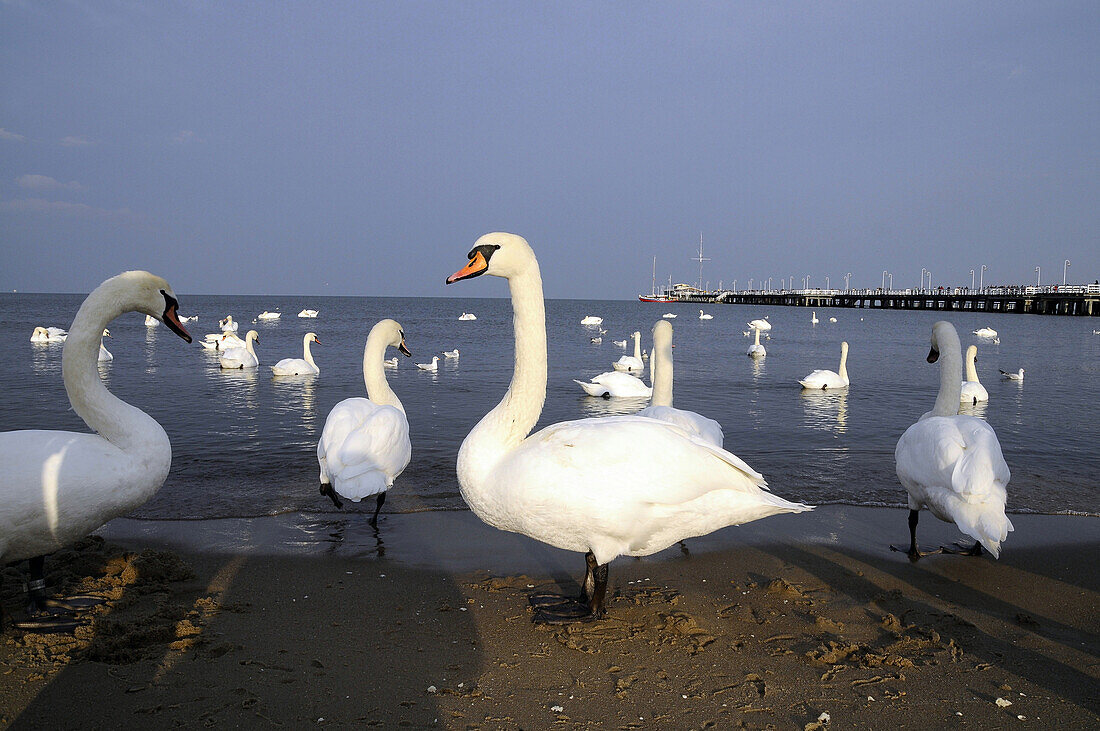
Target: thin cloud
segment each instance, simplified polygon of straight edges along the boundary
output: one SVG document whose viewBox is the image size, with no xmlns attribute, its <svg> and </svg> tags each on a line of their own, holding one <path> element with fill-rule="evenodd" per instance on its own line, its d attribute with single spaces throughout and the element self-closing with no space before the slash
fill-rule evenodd
<svg viewBox="0 0 1100 731">
<path fill-rule="evenodd" d="M 22 135 L 9 131 L 3 128 L 0 128 L 0 140 L 5 140 L 19 142 L 25 141 L 26 138 Z"/>
<path fill-rule="evenodd" d="M 86 188 L 76 181 L 71 181 L 67 183 L 63 183 L 49 176 L 37 174 L 26 174 L 16 178 L 16 182 L 20 187 L 33 190 L 63 190 L 80 191 Z"/>
<path fill-rule="evenodd" d="M 82 136 L 67 136 L 61 139 L 60 144 L 66 147 L 75 147 L 92 145 L 95 143 Z"/>
<path fill-rule="evenodd" d="M 76 203 L 61 201 L 52 201 L 40 198 L 25 198 L 5 201 L 0 201 L 0 212 L 32 214 L 47 214 L 77 218 L 110 221 L 133 221 L 137 220 L 137 215 L 127 208 L 117 209 L 105 209 L 81 203 Z"/>
</svg>

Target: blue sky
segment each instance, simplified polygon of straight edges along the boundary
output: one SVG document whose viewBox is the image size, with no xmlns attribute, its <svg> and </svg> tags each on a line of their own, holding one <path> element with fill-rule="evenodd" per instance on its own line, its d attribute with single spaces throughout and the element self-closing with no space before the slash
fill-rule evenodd
<svg viewBox="0 0 1100 731">
<path fill-rule="evenodd" d="M 650 287 L 651 256 L 657 256 L 658 280 L 695 281 L 698 267 L 691 260 L 702 231 L 710 283 L 810 276 L 815 286 L 853 272 L 852 286 L 876 286 L 887 268 L 898 286 L 917 286 L 922 267 L 932 270 L 935 284 L 969 284 L 969 270 L 987 264 L 986 282 L 1034 282 L 1037 264 L 1045 282 L 1060 282 L 1065 258 L 1074 282 L 1100 278 L 1100 2 L 679 3 L 389 2 L 362 3 L 46 2 L 3 0 L 0 4 L 0 291 L 85 291 L 120 269 L 145 268 L 168 277 L 178 292 L 448 296 L 443 283 L 479 234 L 502 229 L 526 235 L 539 254 L 549 297 L 629 297 Z"/>
</svg>

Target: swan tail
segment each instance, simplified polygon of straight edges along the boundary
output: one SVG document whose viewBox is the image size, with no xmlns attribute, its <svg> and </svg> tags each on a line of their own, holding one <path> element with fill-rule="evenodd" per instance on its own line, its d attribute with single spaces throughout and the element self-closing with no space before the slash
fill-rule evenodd
<svg viewBox="0 0 1100 731">
<path fill-rule="evenodd" d="M 999 558 L 1001 543 L 1014 528 L 1001 505 L 977 504 L 968 504 L 963 507 L 955 521 L 958 528 L 964 533 L 977 541 L 996 558 Z"/>
<path fill-rule="evenodd" d="M 340 496 L 355 502 L 359 502 L 364 498 L 376 495 L 387 490 L 389 486 L 385 474 L 375 468 L 358 474 L 344 475 L 334 475 L 332 481 L 333 487 Z"/>
<path fill-rule="evenodd" d="M 609 392 L 607 388 L 598 384 L 580 381 L 580 380 L 573 379 L 575 383 L 581 386 L 584 391 L 589 395 L 599 397 Z"/>
</svg>

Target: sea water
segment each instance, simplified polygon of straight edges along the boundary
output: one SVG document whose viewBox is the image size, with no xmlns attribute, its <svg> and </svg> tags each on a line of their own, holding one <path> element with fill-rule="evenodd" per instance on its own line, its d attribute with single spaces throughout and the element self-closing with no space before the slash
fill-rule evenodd
<svg viewBox="0 0 1100 731">
<path fill-rule="evenodd" d="M 775 494 L 814 504 L 905 505 L 905 493 L 894 473 L 894 448 L 903 431 L 934 405 L 940 368 L 926 363 L 932 323 L 947 318 L 957 326 L 964 347 L 978 345 L 978 373 L 990 394 L 990 401 L 962 411 L 986 420 L 995 429 L 1013 476 L 1008 489 L 1009 511 L 1097 514 L 1097 478 L 1100 477 L 1100 321 L 1091 318 L 817 308 L 818 324 L 811 325 L 811 309 L 741 305 L 704 305 L 712 320 L 699 320 L 699 305 L 636 302 L 547 300 L 549 379 L 546 404 L 537 428 L 557 421 L 637 411 L 645 401 L 587 397 L 573 382 L 611 369 L 630 332 L 643 332 L 643 347 L 650 349 L 650 328 L 667 311 L 678 316 L 673 320 L 675 350 L 675 405 L 716 419 L 724 426 L 726 446 L 764 475 Z M 410 420 L 413 460 L 388 495 L 387 512 L 460 509 L 464 507 L 455 475 L 456 450 L 476 422 L 502 398 L 514 364 L 511 307 L 507 299 L 180 295 L 180 313 L 200 317 L 186 325 L 198 341 L 229 313 L 240 323 L 239 335 L 256 328 L 260 368 L 246 371 L 220 369 L 215 352 L 188 345 L 164 326 L 146 327 L 143 315 L 128 313 L 112 323 L 106 345 L 115 355 L 99 372 L 114 394 L 151 414 L 167 431 L 173 446 L 172 471 L 160 492 L 132 515 L 149 520 L 329 513 L 337 509 L 318 491 L 317 441 L 332 405 L 347 397 L 365 396 L 361 352 L 370 326 L 382 318 L 396 318 L 414 355 L 386 373 Z M 5 395 L 0 399 L 0 429 L 88 429 L 70 409 L 61 379 L 61 345 L 38 345 L 28 341 L 35 325 L 68 327 L 81 302 L 79 295 L 0 294 L 0 350 Z M 797 380 L 817 368 L 837 370 L 841 341 L 848 341 L 850 388 L 839 393 L 803 392 Z M 302 335 L 315 331 L 321 343 L 312 347 L 321 374 L 309 377 L 274 377 L 268 366 L 285 357 L 302 357 Z M 768 317 L 773 326 L 763 361 L 745 356 L 751 340 L 743 335 L 749 319 Z M 602 343 L 592 343 L 599 331 L 579 324 L 587 314 L 603 317 Z M 977 338 L 970 331 L 989 326 L 999 331 L 999 343 Z M 438 373 L 421 372 L 414 365 L 441 356 Z M 1006 381 L 997 370 L 1026 370 L 1025 380 Z M 253 320 L 262 310 L 281 311 L 280 320 Z M 297 318 L 303 307 L 320 310 L 316 319 Z M 355 510 L 373 510 L 373 500 L 346 505 Z M 442 359 L 442 351 L 458 348 L 458 360 Z M 476 313 L 477 321 L 458 321 L 460 313 Z"/>
</svg>

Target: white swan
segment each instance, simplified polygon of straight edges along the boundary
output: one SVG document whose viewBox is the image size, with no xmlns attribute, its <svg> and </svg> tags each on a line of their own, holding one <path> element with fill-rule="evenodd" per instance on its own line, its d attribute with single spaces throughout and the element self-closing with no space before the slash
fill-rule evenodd
<svg viewBox="0 0 1100 731">
<path fill-rule="evenodd" d="M 288 358 L 278 361 L 271 369 L 274 375 L 278 376 L 301 375 L 319 374 L 319 370 L 312 356 L 310 348 L 311 343 L 321 344 L 315 333 L 310 332 L 305 334 L 303 338 L 303 358 Z"/>
<path fill-rule="evenodd" d="M 998 332 L 992 328 L 986 327 L 975 330 L 971 333 L 979 337 L 992 339 L 998 337 Z"/>
<path fill-rule="evenodd" d="M 754 329 L 762 331 L 770 331 L 773 325 L 765 318 L 763 319 L 755 319 L 749 322 L 747 326 L 751 329 Z"/>
<path fill-rule="evenodd" d="M 674 319 L 678 316 L 675 314 L 670 312 L 665 314 L 661 316 L 666 319 Z"/>
<path fill-rule="evenodd" d="M 272 312 L 265 310 L 257 316 L 257 319 L 262 320 L 273 320 L 281 318 L 281 313 L 277 312 Z"/>
<path fill-rule="evenodd" d="M 633 356 L 622 356 L 612 364 L 613 369 L 617 371 L 627 372 L 636 371 L 643 371 L 645 367 L 642 357 L 640 345 L 640 331 L 635 331 L 631 336 L 634 340 L 634 352 Z"/>
<path fill-rule="evenodd" d="M 396 369 L 398 366 L 398 359 L 396 356 L 387 360 L 383 360 L 383 366 L 387 368 L 391 368 Z"/>
<path fill-rule="evenodd" d="M 495 233 L 482 236 L 469 254 L 469 264 L 446 280 L 450 283 L 487 273 L 508 279 L 514 311 L 515 363 L 512 381 L 502 401 L 480 421 L 463 442 L 458 454 L 457 471 L 461 493 L 475 514 L 493 527 L 524 534 L 562 549 L 585 552 L 588 571 L 583 584 L 584 604 L 565 604 L 558 598 L 532 597 L 532 603 L 544 604 L 537 621 L 567 621 L 602 616 L 610 561 L 620 555 L 648 556 L 686 538 L 778 513 L 806 511 L 810 507 L 786 501 L 765 491 L 764 479 L 731 454 L 690 435 L 685 429 L 662 421 L 634 416 L 610 416 L 557 423 L 527 437 L 539 417 L 546 396 L 547 356 L 544 301 L 538 262 L 524 238 L 511 234 Z"/>
<path fill-rule="evenodd" d="M 444 351 L 443 354 L 445 358 L 452 359 L 457 359 L 460 357 L 460 353 L 457 348 L 450 351 Z"/>
<path fill-rule="evenodd" d="M 61 343 L 65 341 L 67 337 L 67 331 L 61 328 L 53 327 L 45 327 L 40 326 L 35 327 L 29 342 L 36 343 Z"/>
<path fill-rule="evenodd" d="M 180 315 L 179 319 L 181 323 L 186 323 L 190 321 L 195 321 L 199 318 L 197 315 L 191 316 L 184 316 Z"/>
<path fill-rule="evenodd" d="M 221 369 L 235 369 L 256 368 L 259 364 L 254 348 L 254 342 L 258 342 L 258 332 L 250 329 L 246 335 L 244 347 L 234 347 L 223 350 L 219 358 Z"/>
<path fill-rule="evenodd" d="M 155 327 L 160 324 L 160 320 L 158 318 L 147 315 L 145 318 L 145 323 L 146 327 Z"/>
<path fill-rule="evenodd" d="M 699 319 L 702 320 L 708 320 L 713 319 L 713 316 L 709 314 L 704 313 L 704 311 L 700 309 L 699 314 Z"/>
<path fill-rule="evenodd" d="M 297 317 L 302 318 L 316 318 L 318 314 L 318 311 L 313 309 L 303 309 L 298 313 Z"/>
<path fill-rule="evenodd" d="M 0 565 L 32 558 L 30 591 L 32 608 L 41 610 L 45 599 L 41 557 L 85 536 L 113 518 L 128 513 L 149 499 L 166 479 L 171 461 L 171 445 L 165 432 L 153 418 L 110 393 L 101 380 L 97 366 L 97 355 L 104 328 L 122 313 L 135 311 L 158 317 L 174 332 L 190 343 L 191 337 L 177 319 L 178 303 L 167 281 L 146 272 L 128 271 L 105 281 L 85 299 L 74 319 L 62 356 L 62 376 L 71 407 L 94 433 L 35 430 L 0 432 Z"/>
<path fill-rule="evenodd" d="M 601 344 L 602 342 L 602 336 L 598 336 L 600 337 L 594 337 L 590 338 L 590 343 L 593 344 Z"/>
<path fill-rule="evenodd" d="M 423 371 L 434 372 L 438 371 L 438 365 L 439 357 L 434 355 L 431 363 L 424 364 L 418 363 L 417 368 Z"/>
<path fill-rule="evenodd" d="M 105 328 L 102 332 L 100 342 L 97 360 L 99 363 L 113 361 L 113 354 L 105 348 L 102 339 L 104 337 L 111 337 L 109 330 Z"/>
<path fill-rule="evenodd" d="M 973 404 L 989 400 L 988 392 L 980 382 L 976 370 L 977 346 L 971 344 L 966 351 L 966 379 L 961 385 L 961 402 Z"/>
<path fill-rule="evenodd" d="M 375 525 L 387 491 L 409 463 L 412 454 L 408 422 L 401 402 L 388 385 L 383 369 L 385 349 L 392 345 L 407 357 L 412 355 L 405 344 L 402 327 L 392 319 L 385 319 L 374 325 L 367 338 L 363 358 L 363 374 L 368 398 L 357 397 L 346 399 L 335 405 L 327 418 L 317 449 L 320 472 L 321 493 L 329 496 L 337 507 L 342 507 L 337 495 L 356 502 L 377 494 L 375 510 L 370 522 Z"/>
<path fill-rule="evenodd" d="M 593 377 L 589 383 L 575 379 L 574 380 L 588 395 L 609 398 L 648 398 L 652 393 L 652 388 L 645 385 L 641 379 L 628 373 L 617 371 L 609 371 Z"/>
<path fill-rule="evenodd" d="M 219 321 L 219 328 L 224 332 L 237 332 L 238 330 L 239 323 L 233 321 L 232 315 L 228 315 L 223 320 Z"/>
<path fill-rule="evenodd" d="M 672 346 L 673 328 L 667 321 L 661 320 L 655 324 L 652 331 L 653 345 L 653 356 L 650 361 L 652 389 L 652 397 L 651 404 L 637 413 L 638 416 L 656 419 L 680 426 L 695 436 L 717 447 L 722 447 L 724 437 L 721 425 L 716 421 L 691 411 L 673 408 L 673 357 Z"/>
<path fill-rule="evenodd" d="M 830 317 L 829 320 L 830 323 L 837 323 L 837 318 L 833 317 Z"/>
<path fill-rule="evenodd" d="M 754 343 L 749 346 L 746 354 L 752 358 L 757 359 L 766 357 L 766 350 L 763 345 L 760 344 L 760 337 L 761 331 L 758 329 L 754 329 Z"/>
<path fill-rule="evenodd" d="M 472 321 L 478 319 L 473 313 L 469 313 L 463 312 L 458 319 L 462 321 Z"/>
<path fill-rule="evenodd" d="M 618 347 L 624 348 L 625 349 L 627 344 L 627 340 L 623 339 L 625 340 L 613 340 L 613 344 Z"/>
<path fill-rule="evenodd" d="M 241 339 L 233 332 L 223 332 L 215 334 L 206 334 L 204 340 L 199 343 L 205 350 L 224 351 L 233 348 L 245 348 L 245 341 Z"/>
<path fill-rule="evenodd" d="M 816 311 L 812 311 L 812 313 L 811 324 L 815 324 L 815 325 L 819 323 L 819 320 L 816 315 Z"/>
<path fill-rule="evenodd" d="M 1015 381 L 1023 381 L 1025 372 L 1023 368 L 1021 368 L 1016 372 L 1007 372 L 1003 370 L 999 370 L 999 371 L 1004 379 Z"/>
<path fill-rule="evenodd" d="M 586 325 L 596 326 L 601 325 L 603 321 L 603 317 L 593 316 L 585 316 L 581 321 L 581 325 Z"/>
<path fill-rule="evenodd" d="M 847 388 L 850 384 L 846 364 L 849 348 L 848 343 L 844 340 L 841 344 L 841 354 L 839 368 L 839 373 L 825 369 L 815 370 L 799 381 L 803 389 L 836 389 Z"/>
<path fill-rule="evenodd" d="M 1011 476 L 995 433 L 988 423 L 975 417 L 959 415 L 962 363 L 959 338 L 953 324 L 940 320 L 933 327 L 928 362 L 933 363 L 941 356 L 939 392 L 933 410 L 926 413 L 901 436 L 895 451 L 897 476 L 908 492 L 911 541 L 907 554 L 914 561 L 925 555 L 917 549 L 916 532 L 920 509 L 925 506 L 940 520 L 955 523 L 960 530 L 977 541 L 968 553 L 979 555 L 983 546 L 998 558 L 1001 543 L 1014 528 L 1005 513 L 1006 488 Z"/>
</svg>

